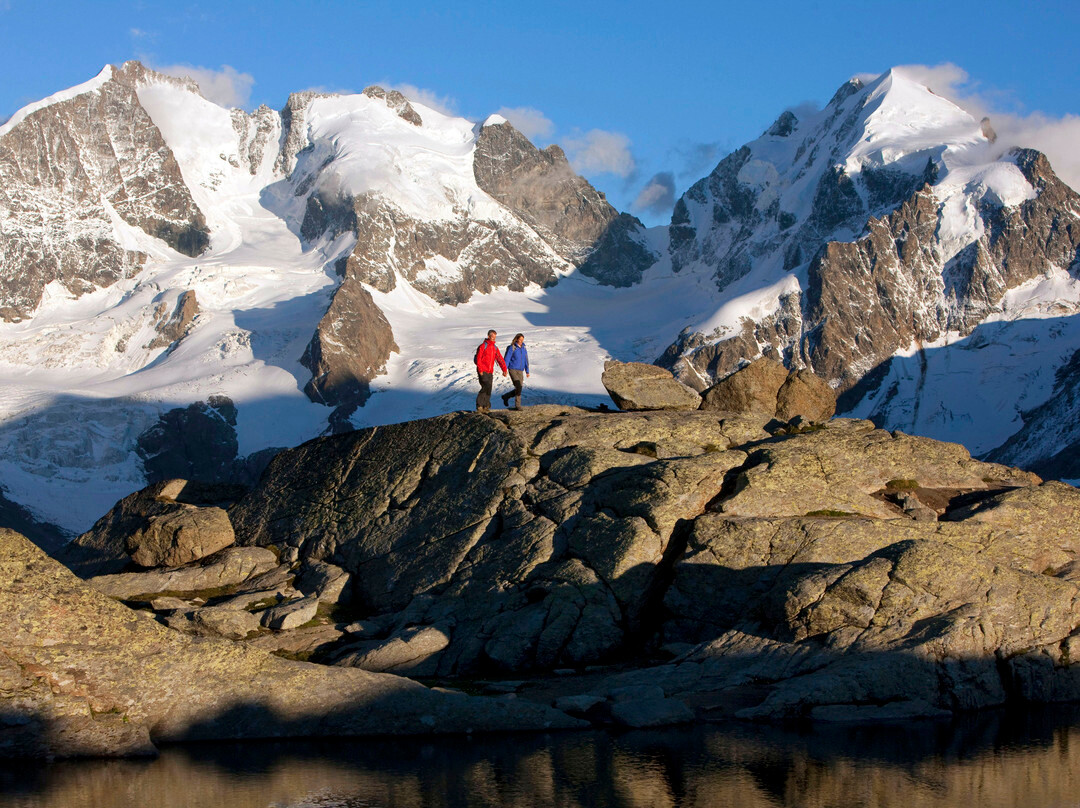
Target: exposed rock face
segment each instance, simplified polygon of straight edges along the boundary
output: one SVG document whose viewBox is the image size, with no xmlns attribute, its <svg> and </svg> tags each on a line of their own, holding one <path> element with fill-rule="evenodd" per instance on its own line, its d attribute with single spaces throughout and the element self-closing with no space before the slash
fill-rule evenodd
<svg viewBox="0 0 1080 808">
<path fill-rule="evenodd" d="M 556 272 L 570 268 L 537 234 L 519 222 L 507 220 L 497 222 L 475 220 L 463 209 L 456 210 L 452 218 L 435 221 L 421 220 L 401 210 L 377 193 L 369 192 L 358 196 L 352 201 L 358 239 L 345 264 L 345 278 L 361 281 L 382 292 L 388 292 L 396 287 L 395 272 L 399 273 L 415 287 L 442 304 L 454 305 L 468 301 L 474 292 L 488 293 L 501 285 L 520 292 L 530 284 L 549 286 L 556 282 Z M 456 271 L 445 272 L 440 268 L 446 264 L 456 265 Z"/>
<path fill-rule="evenodd" d="M 158 238 L 185 255 L 197 256 L 210 244 L 206 221 L 187 189 L 172 151 L 138 100 L 137 87 L 145 81 L 175 81 L 146 70 L 135 61 L 111 69 L 97 88 L 31 112 L 0 135 L 0 262 L 6 268 L 0 280 L 0 317 L 9 321 L 27 318 L 38 305 L 45 285 L 56 280 L 76 296 L 134 274 L 145 259 L 145 254 L 125 249 L 118 240 L 111 215 Z"/>
<path fill-rule="evenodd" d="M 164 413 L 155 425 L 140 435 L 137 441 L 137 451 L 142 458 L 148 480 L 153 481 L 178 478 L 197 480 L 203 482 L 226 482 L 233 479 L 238 447 L 235 428 L 237 415 L 235 405 L 227 396 L 211 396 L 207 403 L 197 402 L 184 408 L 175 408 Z"/>
<path fill-rule="evenodd" d="M 417 126 L 423 125 L 422 119 L 412 106 L 406 97 L 396 90 L 386 90 L 376 85 L 365 88 L 363 94 L 369 97 L 381 99 L 403 119 Z"/>
<path fill-rule="evenodd" d="M 256 547 L 229 547 L 219 553 L 175 569 L 156 569 L 144 572 L 127 572 L 99 575 L 90 579 L 92 586 L 102 593 L 121 600 L 129 600 L 165 592 L 199 593 L 231 587 L 236 587 L 276 568 L 278 559 L 272 551 Z"/>
<path fill-rule="evenodd" d="M 644 228 L 638 220 L 627 214 L 619 214 L 591 184 L 574 172 L 561 148 L 554 144 L 540 151 L 510 123 L 486 124 L 478 135 L 473 165 L 477 184 L 542 234 L 562 257 L 578 266 L 583 273 L 611 286 L 628 286 L 640 280 L 642 272 L 657 259 L 643 243 L 640 236 Z"/>
<path fill-rule="evenodd" d="M 602 381 L 612 399 L 619 408 L 625 411 L 660 410 L 695 410 L 701 405 L 701 397 L 692 389 L 674 379 L 670 372 L 657 366 L 640 363 L 626 363 L 610 360 L 605 365 Z"/>
<path fill-rule="evenodd" d="M 146 345 L 147 350 L 163 347 L 171 348 L 186 336 L 199 309 L 197 299 L 194 291 L 188 290 L 181 293 L 171 313 L 167 305 L 164 301 L 158 304 L 154 312 L 154 322 L 153 326 L 158 335 Z"/>
<path fill-rule="evenodd" d="M 370 382 L 383 371 L 391 353 L 399 350 L 386 317 L 360 282 L 348 276 L 337 289 L 327 312 L 322 319 L 300 362 L 312 372 L 312 378 L 304 388 L 311 400 L 334 406 L 354 407 L 363 404 L 370 395 Z"/>
<path fill-rule="evenodd" d="M 193 638 L 163 627 L 98 593 L 17 534 L 0 529 L 0 704 L 6 717 L 20 719 L 5 729 L 0 747 L 6 756 L 153 753 L 152 742 L 207 738 L 281 737 L 309 735 L 396 734 L 566 727 L 579 723 L 562 714 L 539 706 L 436 692 L 402 678 L 352 669 L 292 662 L 228 641 Z"/>
</svg>

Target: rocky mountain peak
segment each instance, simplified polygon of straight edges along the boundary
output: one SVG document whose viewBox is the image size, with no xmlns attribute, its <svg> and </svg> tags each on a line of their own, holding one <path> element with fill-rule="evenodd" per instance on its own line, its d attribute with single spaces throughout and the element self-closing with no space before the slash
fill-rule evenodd
<svg viewBox="0 0 1080 808">
<path fill-rule="evenodd" d="M 384 100 L 389 108 L 395 112 L 403 119 L 417 126 L 421 126 L 423 122 L 422 118 L 415 110 L 407 98 L 397 90 L 388 90 L 376 85 L 371 85 L 362 92 L 364 96 Z"/>
<path fill-rule="evenodd" d="M 209 232 L 204 215 L 192 197 L 173 154 L 157 126 L 140 103 L 137 90 L 145 81 L 176 81 L 153 73 L 135 61 L 118 68 L 106 68 L 96 79 L 21 110 L 0 131 L 0 208 L 6 215 L 4 238 L 0 242 L 0 263 L 15 270 L 0 277 L 0 311 L 5 320 L 25 319 L 39 304 L 45 285 L 57 280 L 70 294 L 79 295 L 133 274 L 146 258 L 145 253 L 126 248 L 117 234 L 114 217 L 160 240 L 181 254 L 195 257 L 209 246 Z"/>
</svg>

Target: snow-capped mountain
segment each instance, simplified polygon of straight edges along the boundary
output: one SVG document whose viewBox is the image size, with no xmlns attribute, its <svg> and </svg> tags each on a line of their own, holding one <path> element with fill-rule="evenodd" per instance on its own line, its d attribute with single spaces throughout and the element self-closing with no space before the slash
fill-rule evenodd
<svg viewBox="0 0 1080 808">
<path fill-rule="evenodd" d="M 821 112 L 801 119 L 786 111 L 761 137 L 725 158 L 709 176 L 692 187 L 676 204 L 670 230 L 670 259 L 676 273 L 709 273 L 722 293 L 722 304 L 686 329 L 658 361 L 700 389 L 752 358 L 766 354 L 794 366 L 809 366 L 840 390 L 842 408 L 893 428 L 963 442 L 977 454 L 996 448 L 1024 425 L 1024 415 L 1061 388 L 1054 375 L 1080 347 L 1074 316 L 1080 309 L 1080 195 L 1057 178 L 1043 154 L 997 143 L 990 120 L 981 121 L 894 69 L 866 85 L 856 79 L 844 85 Z M 1033 465 L 1057 440 L 1043 445 L 1040 428 L 1018 449 L 1000 454 L 1002 460 Z"/>
<path fill-rule="evenodd" d="M 250 480 L 270 448 L 293 445 L 323 432 L 471 408 L 477 388 L 471 353 L 488 328 L 526 335 L 533 367 L 526 401 L 595 404 L 608 400 L 599 381 L 605 358 L 660 362 L 699 389 L 761 354 L 813 369 L 841 389 L 847 409 L 896 428 L 964 442 L 977 453 L 999 448 L 1003 459 L 1035 466 L 1080 437 L 1053 416 L 1078 397 L 1080 283 L 1076 282 L 1080 203 L 1040 154 L 997 144 L 991 127 L 897 71 L 844 85 L 820 113 L 785 112 L 759 139 L 730 155 L 677 202 L 670 227 L 646 230 L 573 172 L 557 145 L 540 151 L 498 115 L 479 123 L 451 117 L 377 86 L 355 95 L 293 94 L 282 110 L 230 111 L 205 100 L 194 85 L 130 63 L 21 110 L 0 128 L 0 516 L 12 500 L 71 533 L 85 529 L 115 501 L 156 477 Z"/>
</svg>

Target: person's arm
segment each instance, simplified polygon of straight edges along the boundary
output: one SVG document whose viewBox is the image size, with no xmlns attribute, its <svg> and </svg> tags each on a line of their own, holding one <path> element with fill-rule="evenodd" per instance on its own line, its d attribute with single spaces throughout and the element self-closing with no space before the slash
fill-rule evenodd
<svg viewBox="0 0 1080 808">
<path fill-rule="evenodd" d="M 528 353 L 527 349 L 522 345 L 522 350 L 524 353 L 524 368 L 527 378 L 530 374 L 530 371 Z"/>
<path fill-rule="evenodd" d="M 502 371 L 504 377 L 507 376 L 507 367 L 501 352 L 497 348 L 495 345 L 495 357 L 501 367 Z"/>
</svg>

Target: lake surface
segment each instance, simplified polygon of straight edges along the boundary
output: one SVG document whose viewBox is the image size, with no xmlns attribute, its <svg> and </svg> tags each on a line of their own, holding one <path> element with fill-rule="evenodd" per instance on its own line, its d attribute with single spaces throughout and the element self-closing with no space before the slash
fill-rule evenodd
<svg viewBox="0 0 1080 808">
<path fill-rule="evenodd" d="M 1048 711 L 997 713 L 946 723 L 918 723 L 889 727 L 781 727 L 736 723 L 644 732 L 573 732 L 544 735 L 478 736 L 474 738 L 209 743 L 168 746 L 157 760 L 26 763 L 0 767 L 0 808 L 100 808 L 129 807 L 313 808 L 507 806 L 657 807 L 672 806 L 961 806 L 965 808 L 1080 806 L 1080 710 L 1071 707 Z"/>
</svg>

